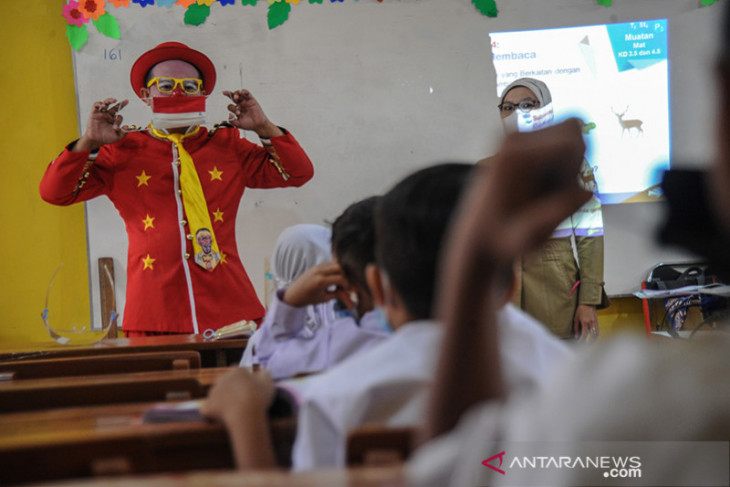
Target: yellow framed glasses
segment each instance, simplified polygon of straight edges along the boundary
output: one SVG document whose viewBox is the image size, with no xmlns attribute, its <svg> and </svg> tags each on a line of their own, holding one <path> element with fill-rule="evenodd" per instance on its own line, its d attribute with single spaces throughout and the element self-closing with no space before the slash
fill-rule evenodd
<svg viewBox="0 0 730 487">
<path fill-rule="evenodd" d="M 192 78 L 184 78 L 180 79 L 172 77 L 153 77 L 147 84 L 148 88 L 155 84 L 157 85 L 158 90 L 162 93 L 172 93 L 178 85 L 179 85 L 186 94 L 192 95 L 199 94 L 202 83 L 202 79 Z"/>
</svg>

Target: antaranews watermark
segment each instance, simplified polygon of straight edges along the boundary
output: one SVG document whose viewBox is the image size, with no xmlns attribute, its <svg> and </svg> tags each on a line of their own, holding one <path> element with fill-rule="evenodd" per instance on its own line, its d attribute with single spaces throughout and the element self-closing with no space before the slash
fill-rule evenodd
<svg viewBox="0 0 730 487">
<path fill-rule="evenodd" d="M 571 486 L 575 485 L 646 486 L 662 485 L 667 487 L 716 486 L 730 486 L 730 442 L 647 442 L 519 442 L 487 444 L 482 451 L 486 454 L 478 472 L 478 485 L 522 485 L 526 487 L 552 485 Z"/>
</svg>

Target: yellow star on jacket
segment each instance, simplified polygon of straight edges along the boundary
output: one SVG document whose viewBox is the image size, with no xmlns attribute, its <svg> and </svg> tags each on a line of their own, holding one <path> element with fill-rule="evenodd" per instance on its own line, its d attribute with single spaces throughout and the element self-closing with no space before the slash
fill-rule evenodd
<svg viewBox="0 0 730 487">
<path fill-rule="evenodd" d="M 154 217 L 150 217 L 150 216 L 151 215 L 147 214 L 145 219 L 141 220 L 144 224 L 144 228 L 145 232 L 148 228 L 154 228 L 154 224 L 153 223 L 155 219 Z"/>
<path fill-rule="evenodd" d="M 153 269 L 153 263 L 154 263 L 156 259 L 152 258 L 151 257 L 149 253 L 148 253 L 146 257 L 142 259 L 143 265 L 143 270 L 148 269 Z"/>
<path fill-rule="evenodd" d="M 214 213 L 213 211 L 214 218 L 214 222 L 218 221 L 223 222 L 223 216 L 224 212 L 219 209 L 221 208 L 217 208 L 217 209 Z"/>
<path fill-rule="evenodd" d="M 213 170 L 208 171 L 211 177 L 210 181 L 212 181 L 217 180 L 222 181 L 221 174 L 222 176 L 223 172 L 218 170 L 217 166 L 214 166 Z"/>
<path fill-rule="evenodd" d="M 144 170 L 143 170 L 141 174 L 136 176 L 138 180 L 137 188 L 143 185 L 148 186 L 148 180 L 150 179 L 150 175 L 149 177 Z"/>
</svg>

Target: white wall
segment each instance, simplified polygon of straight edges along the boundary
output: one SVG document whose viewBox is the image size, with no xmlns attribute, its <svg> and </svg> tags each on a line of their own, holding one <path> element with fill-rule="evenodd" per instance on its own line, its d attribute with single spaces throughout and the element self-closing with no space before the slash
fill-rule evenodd
<svg viewBox="0 0 730 487">
<path fill-rule="evenodd" d="M 178 40 L 207 53 L 218 67 L 219 82 L 208 103 L 209 125 L 226 118 L 224 89 L 250 88 L 273 122 L 289 128 L 308 152 L 315 165 L 315 178 L 302 189 L 248 190 L 244 196 L 236 224 L 240 250 L 248 272 L 262 299 L 265 281 L 263 264 L 279 232 L 291 223 L 332 221 L 349 202 L 383 191 L 408 172 L 431 163 L 452 160 L 475 161 L 495 151 L 502 131 L 496 108 L 496 88 L 488 32 L 669 18 L 673 159 L 679 163 L 699 164 L 712 156 L 713 86 L 709 77 L 719 6 L 699 8 L 697 0 L 614 0 L 614 7 L 601 7 L 593 0 L 499 0 L 499 18 L 487 18 L 476 11 L 469 0 L 404 0 L 400 2 L 354 2 L 293 5 L 289 21 L 272 31 L 266 25 L 267 2 L 261 1 L 254 7 L 214 5 L 206 23 L 198 27 L 184 25 L 182 8 L 106 7 L 119 20 L 123 39 L 115 41 L 92 31 L 88 44 L 74 55 L 80 117 L 85 122 L 93 101 L 111 96 L 132 100 L 124 112 L 126 123 L 146 124 L 149 117 L 146 106 L 137 100 L 128 81 L 130 66 L 141 53 L 163 41 Z M 652 229 L 660 216 L 660 204 L 605 206 L 607 290 L 614 295 L 633 292 L 649 266 L 659 261 L 686 260 L 687 256 L 654 246 Z M 98 310 L 97 257 L 115 257 L 118 307 L 123 310 L 126 266 L 126 236 L 122 221 L 109 201 L 103 198 L 87 203 L 90 260 L 92 264 L 94 307 Z M 121 51 L 121 60 L 108 60 L 110 49 Z"/>
</svg>

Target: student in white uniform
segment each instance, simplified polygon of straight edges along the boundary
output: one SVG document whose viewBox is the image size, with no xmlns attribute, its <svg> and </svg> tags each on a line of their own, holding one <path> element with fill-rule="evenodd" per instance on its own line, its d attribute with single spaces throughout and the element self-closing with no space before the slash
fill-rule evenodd
<svg viewBox="0 0 730 487">
<path fill-rule="evenodd" d="M 376 214 L 376 266 L 368 267 L 368 280 L 377 305 L 382 306 L 395 334 L 388 341 L 307 382 L 299 412 L 297 434 L 292 457 L 294 470 L 345 466 L 347 433 L 351 430 L 368 423 L 379 423 L 394 426 L 419 426 L 423 418 L 428 388 L 432 381 L 442 329 L 433 319 L 438 254 L 453 213 L 472 169 L 468 165 L 444 164 L 419 171 L 398 184 L 382 198 Z M 508 377 L 511 392 L 528 390 L 545 379 L 558 363 L 571 354 L 568 348 L 527 315 L 509 304 L 501 310 L 498 318 L 503 335 L 500 352 Z M 512 299 L 508 289 L 514 289 L 514 274 L 511 267 L 506 267 L 498 298 L 503 304 Z"/>
<path fill-rule="evenodd" d="M 293 391 L 300 398 L 297 434 L 292 459 L 294 469 L 301 470 L 323 467 L 344 466 L 346 436 L 351 429 L 372 422 L 397 426 L 417 426 L 422 422 L 427 391 L 433 376 L 442 329 L 433 319 L 433 307 L 439 249 L 462 190 L 470 175 L 472 166 L 463 164 L 443 164 L 419 171 L 398 184 L 381 199 L 376 215 L 376 245 L 377 265 L 367 268 L 368 280 L 376 305 L 383 308 L 389 324 L 395 331 L 392 337 L 380 345 L 340 364 L 321 375 L 279 385 Z M 509 375 L 509 383 L 514 391 L 523 391 L 543 382 L 553 369 L 570 354 L 568 348 L 527 315 L 509 304 L 499 313 L 504 345 L 500 353 Z M 245 443 L 243 429 L 233 430 L 230 410 L 236 404 L 225 400 L 226 388 L 234 388 L 238 391 L 256 382 L 249 377 L 235 379 L 227 377 L 224 386 L 214 388 L 205 409 L 207 415 L 224 419 L 232 436 L 238 435 L 233 444 Z M 499 298 L 505 303 L 511 297 L 507 291 L 514 275 L 511 267 L 506 267 Z M 239 466 L 253 464 L 242 452 L 252 450 L 239 447 L 236 454 Z M 235 422 L 240 423 L 241 417 L 235 416 Z"/>
</svg>

